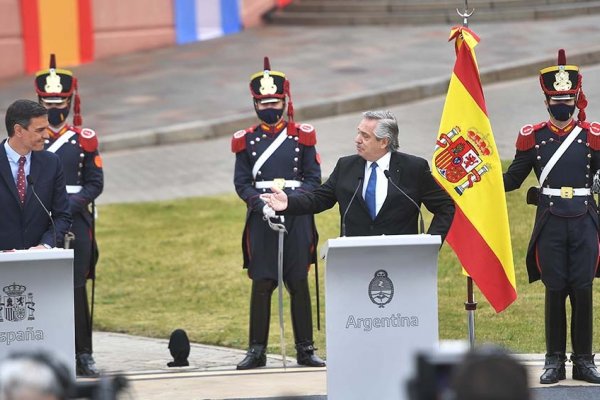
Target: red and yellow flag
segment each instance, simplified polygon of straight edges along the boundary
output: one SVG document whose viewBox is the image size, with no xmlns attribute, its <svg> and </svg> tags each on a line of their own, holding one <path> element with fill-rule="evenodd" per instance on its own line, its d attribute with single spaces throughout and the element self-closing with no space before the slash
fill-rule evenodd
<svg viewBox="0 0 600 400">
<path fill-rule="evenodd" d="M 32 73 L 40 69 L 48 68 L 48 61 L 52 53 L 56 54 L 58 65 L 64 67 L 92 61 L 94 57 L 94 40 L 92 10 L 92 0 L 21 0 L 21 16 L 25 62 L 25 68 L 28 73 Z"/>
<path fill-rule="evenodd" d="M 433 176 L 455 201 L 456 213 L 447 240 L 464 268 L 496 311 L 501 312 L 517 298 L 513 260 L 505 195 L 502 174 L 502 168 L 487 112 L 474 49 L 480 39 L 466 27 L 454 27 L 448 40 L 455 40 L 456 59 L 444 107 L 432 163 Z"/>
</svg>

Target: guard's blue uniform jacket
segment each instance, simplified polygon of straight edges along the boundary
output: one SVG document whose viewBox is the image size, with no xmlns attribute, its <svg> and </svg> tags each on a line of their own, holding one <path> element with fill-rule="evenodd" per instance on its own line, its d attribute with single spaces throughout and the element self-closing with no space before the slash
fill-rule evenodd
<svg viewBox="0 0 600 400">
<path fill-rule="evenodd" d="M 567 149 L 549 173 L 537 197 L 537 207 L 535 223 L 527 254 L 527 265 L 530 283 L 540 278 L 550 290 L 561 290 L 567 287 L 580 288 L 590 285 L 598 271 L 598 237 L 599 227 L 597 206 L 591 193 L 593 175 L 600 167 L 600 123 L 573 122 L 561 130 L 549 122 L 524 126 L 518 135 L 516 156 L 504 175 L 505 191 L 511 191 L 519 188 L 532 169 L 539 180 L 543 169 L 562 143 L 578 125 L 582 128 L 573 142 Z"/>
<path fill-rule="evenodd" d="M 285 191 L 288 196 L 317 188 L 321 182 L 320 160 L 315 148 L 316 134 L 312 125 L 281 122 L 275 126 L 263 124 L 236 132 L 232 139 L 232 150 L 236 155 L 234 182 L 238 196 L 247 203 L 247 217 L 242 239 L 242 245 L 244 257 L 244 268 L 248 268 L 249 276 L 255 280 L 277 280 L 278 233 L 272 230 L 264 220 L 262 211 L 264 204 L 258 195 L 269 192 L 274 180 L 285 181 Z M 313 215 L 304 216 L 285 216 L 285 224 L 287 231 L 284 241 L 284 280 L 289 281 L 306 279 L 309 267 L 315 260 L 318 237 Z M 263 153 L 280 137 L 284 139 L 279 146 L 253 174 L 253 169 Z"/>
<path fill-rule="evenodd" d="M 91 278 L 98 254 L 92 227 L 94 217 L 91 212 L 91 203 L 102 193 L 104 181 L 103 177 L 102 160 L 98 151 L 98 140 L 94 131 L 86 128 L 82 129 L 66 124 L 57 134 L 49 129 L 50 139 L 46 140 L 45 149 L 57 154 L 61 160 L 66 182 L 70 209 L 73 219 L 71 230 L 75 235 L 75 239 L 71 246 L 74 250 L 74 283 L 76 288 L 84 286 L 87 278 Z"/>
</svg>

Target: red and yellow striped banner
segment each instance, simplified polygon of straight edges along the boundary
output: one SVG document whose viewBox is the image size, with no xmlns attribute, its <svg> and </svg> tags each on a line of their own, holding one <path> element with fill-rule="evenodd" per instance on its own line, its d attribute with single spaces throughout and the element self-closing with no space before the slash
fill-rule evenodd
<svg viewBox="0 0 600 400">
<path fill-rule="evenodd" d="M 467 28 L 457 26 L 451 30 L 450 40 L 455 40 L 456 58 L 442 115 L 436 147 L 433 157 L 433 176 L 456 202 L 456 213 L 447 240 L 464 268 L 496 311 L 501 312 L 516 299 L 517 295 L 509 227 L 501 164 L 487 112 L 474 50 L 480 38 Z"/>
<path fill-rule="evenodd" d="M 40 69 L 48 67 L 48 61 L 51 53 L 56 54 L 60 66 L 70 66 L 92 61 L 94 52 L 92 12 L 91 0 L 21 0 L 21 17 L 23 30 L 25 65 L 27 73 L 33 73 Z"/>
</svg>

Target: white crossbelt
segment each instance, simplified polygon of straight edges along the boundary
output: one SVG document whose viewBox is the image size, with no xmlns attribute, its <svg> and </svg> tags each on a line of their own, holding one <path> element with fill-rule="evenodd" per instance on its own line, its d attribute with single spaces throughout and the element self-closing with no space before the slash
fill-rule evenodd
<svg viewBox="0 0 600 400">
<path fill-rule="evenodd" d="M 54 153 L 67 142 L 70 138 L 76 134 L 76 132 L 70 130 L 62 134 L 53 144 L 48 147 L 47 151 Z"/>
<path fill-rule="evenodd" d="M 78 185 L 66 185 L 66 190 L 68 194 L 73 194 L 78 193 L 82 190 L 82 186 Z"/>
<path fill-rule="evenodd" d="M 273 187 L 273 186 L 277 186 L 277 182 L 275 181 L 259 181 L 255 182 L 255 188 L 260 189 L 269 189 Z M 293 180 L 285 180 L 285 188 L 297 188 L 301 187 L 303 183 L 301 181 Z"/>
<path fill-rule="evenodd" d="M 575 139 L 582 130 L 581 126 L 576 126 L 569 135 L 552 156 L 542 171 L 539 180 L 540 186 L 543 186 L 546 179 L 548 175 L 555 165 L 565 152 L 569 146 L 573 143 Z"/>
<path fill-rule="evenodd" d="M 591 195 L 591 189 L 589 188 L 573 188 L 572 191 L 572 196 L 586 196 Z M 559 196 L 563 193 L 561 189 L 549 188 L 544 187 L 543 189 L 542 187 L 542 194 L 546 195 L 555 196 Z"/>
<path fill-rule="evenodd" d="M 252 175 L 255 180 L 257 174 L 260 169 L 268 159 L 283 143 L 287 137 L 287 127 L 280 132 L 275 140 L 271 144 L 259 157 L 253 167 L 252 171 Z"/>
</svg>

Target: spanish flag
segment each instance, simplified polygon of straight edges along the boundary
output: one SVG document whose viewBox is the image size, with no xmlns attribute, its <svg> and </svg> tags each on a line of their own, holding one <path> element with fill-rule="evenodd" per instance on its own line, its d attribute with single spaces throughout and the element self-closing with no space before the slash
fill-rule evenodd
<svg viewBox="0 0 600 400">
<path fill-rule="evenodd" d="M 25 60 L 24 61 L 26 72 L 31 73 L 48 67 L 47 61 L 51 54 L 56 54 L 62 66 L 76 65 L 92 61 L 94 57 L 94 42 L 92 8 L 92 0 L 21 0 L 21 17 Z"/>
<path fill-rule="evenodd" d="M 456 60 L 450 81 L 433 158 L 433 176 L 455 201 L 456 213 L 446 241 L 453 249 L 467 274 L 471 277 L 495 310 L 500 313 L 517 298 L 513 260 L 501 164 L 487 112 L 474 50 L 480 38 L 466 27 L 456 27 L 451 30 L 449 41 L 455 40 Z"/>
</svg>

